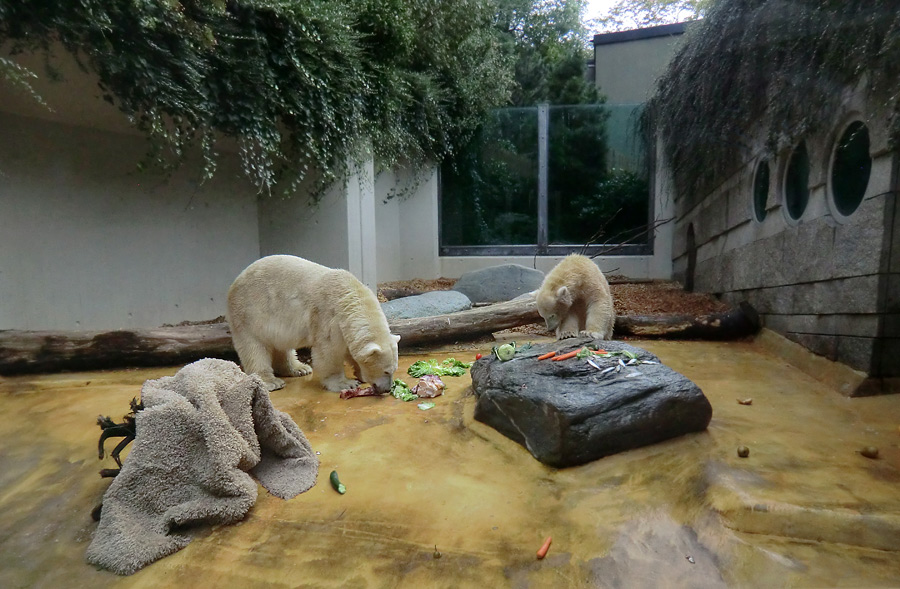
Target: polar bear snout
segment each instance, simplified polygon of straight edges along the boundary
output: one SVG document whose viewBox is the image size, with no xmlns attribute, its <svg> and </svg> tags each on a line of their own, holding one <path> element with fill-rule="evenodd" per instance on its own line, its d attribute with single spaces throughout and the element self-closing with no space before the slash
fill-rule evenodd
<svg viewBox="0 0 900 589">
<path fill-rule="evenodd" d="M 377 379 L 371 383 L 376 392 L 380 394 L 385 394 L 390 392 L 391 386 L 393 382 L 393 374 L 389 374 Z"/>
</svg>

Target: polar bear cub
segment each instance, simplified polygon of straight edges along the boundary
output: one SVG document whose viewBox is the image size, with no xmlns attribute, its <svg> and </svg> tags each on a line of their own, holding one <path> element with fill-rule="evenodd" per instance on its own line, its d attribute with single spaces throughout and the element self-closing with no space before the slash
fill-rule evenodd
<svg viewBox="0 0 900 589">
<path fill-rule="evenodd" d="M 599 339 L 611 339 L 615 320 L 615 313 L 608 281 L 598 267 L 588 258 L 581 255 L 573 254 L 566 257 L 549 272 L 537 292 L 536 299 L 538 313 L 545 319 L 548 330 L 556 330 L 557 340 L 579 335 Z"/>
<path fill-rule="evenodd" d="M 313 368 L 297 359 L 295 349 L 312 347 L 312 364 L 321 383 L 327 390 L 338 391 L 358 386 L 359 382 L 345 377 L 344 360 L 351 362 L 356 378 L 373 385 L 378 393 L 389 391 L 398 364 L 398 336 L 391 334 L 386 318 L 374 293 L 345 270 L 329 268 L 295 256 L 273 254 L 250 264 L 235 280 L 228 291 L 227 318 L 232 334 L 233 343 L 245 372 L 258 374 L 271 392 L 285 386 L 282 376 L 303 376 L 313 373 Z"/>
</svg>

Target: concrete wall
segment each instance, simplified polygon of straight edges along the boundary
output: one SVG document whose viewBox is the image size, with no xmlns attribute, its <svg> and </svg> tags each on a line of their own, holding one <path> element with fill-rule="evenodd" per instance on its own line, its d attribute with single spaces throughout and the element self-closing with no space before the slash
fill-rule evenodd
<svg viewBox="0 0 900 589">
<path fill-rule="evenodd" d="M 684 22 L 635 30 L 594 35 L 595 82 L 602 93 L 606 95 L 609 104 L 632 104 L 645 102 L 651 95 L 657 79 L 662 74 L 681 42 L 686 26 Z"/>
<path fill-rule="evenodd" d="M 136 172 L 135 165 L 145 153 L 145 141 L 137 136 L 0 113 L 0 329 L 54 330 L 153 327 L 166 323 L 213 318 L 224 314 L 226 289 L 238 272 L 259 254 L 254 189 L 228 175 L 230 157 L 226 155 L 217 177 L 203 185 L 187 169 L 168 179 Z"/>
<path fill-rule="evenodd" d="M 677 220 L 673 246 L 675 278 L 689 282 L 689 227 L 693 227 L 696 261 L 693 280 L 697 291 L 715 293 L 730 301 L 748 300 L 761 314 L 766 326 L 822 355 L 877 377 L 900 376 L 896 319 L 900 303 L 897 225 L 897 153 L 888 150 L 886 118 L 873 110 L 860 92 L 848 92 L 842 112 L 836 113 L 832 127 L 805 138 L 810 158 L 809 204 L 798 222 L 788 217 L 784 203 L 784 177 L 792 149 L 787 149 L 768 162 L 771 169 L 766 219 L 757 222 L 753 209 L 753 182 L 759 157 L 753 158 L 713 192 L 694 202 L 684 197 L 676 201 Z M 866 121 L 871 137 L 872 171 L 863 201 L 854 213 L 846 217 L 835 213 L 830 183 L 830 167 L 836 142 L 849 123 L 855 120 Z M 763 137 L 759 137 L 756 153 L 761 153 Z"/>
</svg>

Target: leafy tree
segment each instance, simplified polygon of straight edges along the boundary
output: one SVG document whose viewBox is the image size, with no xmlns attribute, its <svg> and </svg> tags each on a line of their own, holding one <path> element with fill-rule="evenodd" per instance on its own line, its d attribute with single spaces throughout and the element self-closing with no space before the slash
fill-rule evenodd
<svg viewBox="0 0 900 589">
<path fill-rule="evenodd" d="M 15 51 L 51 49 L 57 41 L 97 75 L 107 100 L 117 105 L 152 141 L 151 161 L 164 167 L 178 166 L 192 146 L 200 145 L 205 158 L 204 175 L 209 176 L 215 171 L 215 146 L 222 136 L 238 139 L 245 174 L 263 191 L 293 193 L 304 179 L 314 176 L 316 193 L 348 172 L 348 161 L 358 156 L 369 140 L 381 164 L 438 162 L 467 140 L 489 108 L 505 102 L 511 89 L 511 65 L 494 33 L 494 6 L 485 0 L 219 0 L 48 0 L 42 1 L 0 0 L 0 43 Z M 0 64 L 6 79 L 22 86 L 25 77 L 4 59 Z"/>
</svg>

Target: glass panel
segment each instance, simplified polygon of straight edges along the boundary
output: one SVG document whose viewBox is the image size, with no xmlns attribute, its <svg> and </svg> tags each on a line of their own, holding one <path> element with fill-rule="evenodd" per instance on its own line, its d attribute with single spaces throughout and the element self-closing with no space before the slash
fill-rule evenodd
<svg viewBox="0 0 900 589">
<path fill-rule="evenodd" d="M 640 105 L 591 105 L 587 106 L 551 106 L 549 119 L 548 206 L 548 231 L 550 244 L 613 244 L 626 243 L 648 244 L 647 226 L 649 221 L 649 185 L 643 147 L 636 131 Z"/>
<path fill-rule="evenodd" d="M 441 172 L 441 241 L 444 246 L 503 245 L 535 244 L 537 237 L 537 194 L 538 178 L 537 149 L 538 141 L 537 108 L 509 108 L 494 111 L 478 134 L 453 162 L 444 163 Z"/>
</svg>

